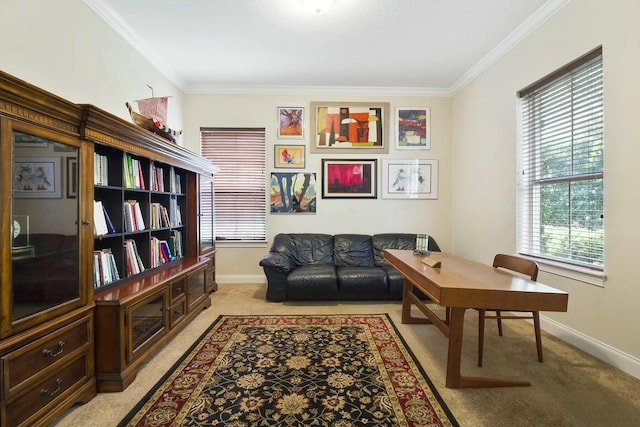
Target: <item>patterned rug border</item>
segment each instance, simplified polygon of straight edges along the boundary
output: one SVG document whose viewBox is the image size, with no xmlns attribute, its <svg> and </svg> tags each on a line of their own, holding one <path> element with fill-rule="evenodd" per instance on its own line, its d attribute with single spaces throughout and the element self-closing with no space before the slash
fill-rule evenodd
<svg viewBox="0 0 640 427">
<path fill-rule="evenodd" d="M 174 373 L 178 369 L 183 365 L 189 356 L 200 346 L 207 335 L 220 323 L 229 318 L 338 318 L 359 317 L 363 318 L 368 317 L 384 317 L 399 340 L 417 370 L 423 378 L 437 402 L 453 427 L 458 427 L 460 426 L 449 408 L 442 398 L 434 384 L 421 365 L 388 313 L 369 313 L 365 314 L 308 314 L 300 315 L 296 314 L 290 315 L 286 314 L 282 315 L 232 315 L 222 314 L 217 317 L 188 349 L 179 358 L 127 414 L 116 427 L 126 427 L 128 422 L 132 420 L 136 415 L 155 394 L 158 390 Z"/>
</svg>

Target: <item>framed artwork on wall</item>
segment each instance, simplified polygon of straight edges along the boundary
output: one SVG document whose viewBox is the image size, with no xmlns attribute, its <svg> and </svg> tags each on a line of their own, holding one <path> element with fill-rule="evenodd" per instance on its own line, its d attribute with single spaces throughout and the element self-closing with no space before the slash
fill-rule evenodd
<svg viewBox="0 0 640 427">
<path fill-rule="evenodd" d="M 430 135 L 431 131 L 430 118 L 430 109 L 426 107 L 397 107 L 395 121 L 396 149 L 418 150 L 421 149 L 430 149 Z"/>
<path fill-rule="evenodd" d="M 322 159 L 322 198 L 360 198 L 377 199 L 377 159 L 358 160 L 336 159 Z"/>
<path fill-rule="evenodd" d="M 388 153 L 388 131 L 389 103 L 341 102 L 311 102 L 311 124 L 312 125 L 310 151 L 314 153 L 372 153 L 381 154 Z"/>
<path fill-rule="evenodd" d="M 15 198 L 61 198 L 61 182 L 60 157 L 25 157 L 23 158 L 15 158 L 13 164 L 13 193 Z"/>
<path fill-rule="evenodd" d="M 317 192 L 316 173 L 290 172 L 275 172 L 271 174 L 270 188 L 271 206 L 271 214 L 277 214 L 316 213 L 316 202 Z"/>
<path fill-rule="evenodd" d="M 277 138 L 288 139 L 304 139 L 304 107 L 277 107 L 278 124 L 277 133 Z"/>
<path fill-rule="evenodd" d="M 297 168 L 304 169 L 306 161 L 305 156 L 305 145 L 284 145 L 276 144 L 274 147 L 274 168 Z"/>
<path fill-rule="evenodd" d="M 438 199 L 438 160 L 432 160 L 410 159 L 406 160 L 398 159 L 383 159 L 382 164 L 382 199 Z"/>
</svg>

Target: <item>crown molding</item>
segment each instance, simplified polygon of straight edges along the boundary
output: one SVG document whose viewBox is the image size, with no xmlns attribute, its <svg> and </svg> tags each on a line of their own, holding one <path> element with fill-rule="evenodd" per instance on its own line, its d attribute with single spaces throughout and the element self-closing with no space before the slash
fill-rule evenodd
<svg viewBox="0 0 640 427">
<path fill-rule="evenodd" d="M 345 86 L 297 86 L 275 85 L 270 86 L 256 85 L 189 85 L 184 92 L 191 94 L 225 94 L 248 95 L 340 95 L 363 96 L 404 96 L 427 97 L 449 97 L 451 94 L 448 89 L 438 88 L 410 87 L 361 87 L 355 86 L 351 87 Z"/>
<path fill-rule="evenodd" d="M 82 0 L 89 7 L 119 34 L 160 72 L 183 92 L 190 94 L 285 95 L 340 95 L 363 96 L 405 96 L 428 97 L 452 97 L 473 81 L 545 22 L 571 2 L 571 0 L 549 0 L 486 55 L 472 67 L 449 88 L 409 87 L 362 87 L 328 86 L 232 85 L 189 84 L 182 79 L 171 66 L 154 53 L 153 49 L 136 36 L 104 0 Z"/>
<path fill-rule="evenodd" d="M 151 63 L 151 65 L 182 90 L 184 90 L 186 83 L 175 71 L 168 63 L 155 54 L 151 46 L 146 45 L 143 40 L 138 37 L 131 30 L 104 0 L 84 0 L 82 1 L 100 17 L 118 34 L 145 58 Z"/>
<path fill-rule="evenodd" d="M 524 22 L 513 31 L 501 42 L 470 69 L 448 89 L 453 96 L 469 84 L 495 63 L 528 36 L 558 12 L 571 2 L 571 0 L 549 0 Z"/>
</svg>

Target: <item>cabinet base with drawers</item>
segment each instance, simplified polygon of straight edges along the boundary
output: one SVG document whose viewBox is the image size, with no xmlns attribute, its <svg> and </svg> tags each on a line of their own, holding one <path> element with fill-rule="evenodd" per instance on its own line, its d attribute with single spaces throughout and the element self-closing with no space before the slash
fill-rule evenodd
<svg viewBox="0 0 640 427">
<path fill-rule="evenodd" d="M 12 426 L 25 425 L 34 426 L 47 425 L 65 410 L 76 403 L 86 403 L 96 395 L 96 382 L 94 376 L 93 317 L 93 306 L 75 310 L 44 325 L 2 341 L 0 346 L 1 388 L 2 399 L 0 404 L 1 426 Z"/>
<path fill-rule="evenodd" d="M 183 259 L 162 269 L 145 274 L 121 285 L 96 294 L 95 322 L 96 372 L 97 388 L 99 392 L 111 392 L 122 391 L 132 383 L 140 366 L 200 312 L 211 305 L 207 277 L 211 260 L 207 257 Z"/>
</svg>

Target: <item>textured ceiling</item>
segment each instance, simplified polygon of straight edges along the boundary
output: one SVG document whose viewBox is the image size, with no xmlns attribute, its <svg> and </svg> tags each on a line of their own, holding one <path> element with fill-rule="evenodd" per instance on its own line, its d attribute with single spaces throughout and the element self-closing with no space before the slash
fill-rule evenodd
<svg viewBox="0 0 640 427">
<path fill-rule="evenodd" d="M 99 15 L 180 87 L 187 92 L 209 92 L 233 87 L 257 90 L 272 87 L 307 87 L 411 89 L 450 92 L 472 78 L 473 70 L 508 48 L 570 0 L 336 0 L 328 12 L 317 14 L 304 9 L 298 0 L 83 0 Z"/>
</svg>

